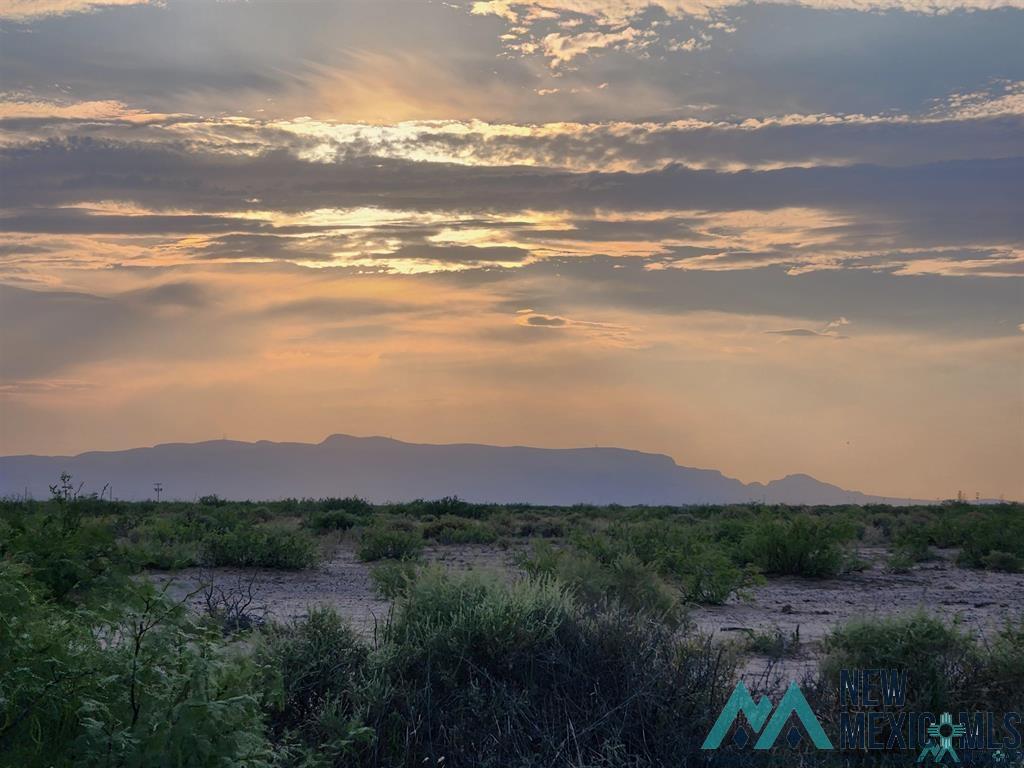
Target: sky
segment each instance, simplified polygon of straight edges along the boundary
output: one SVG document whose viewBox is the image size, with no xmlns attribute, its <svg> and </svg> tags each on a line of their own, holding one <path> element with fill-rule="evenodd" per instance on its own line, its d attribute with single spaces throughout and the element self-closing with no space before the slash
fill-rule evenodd
<svg viewBox="0 0 1024 768">
<path fill-rule="evenodd" d="M 417 442 L 475 442 L 560 447 L 603 445 L 666 453 L 685 466 L 714 468 L 749 483 L 801 472 L 844 487 L 887 496 L 1024 498 L 1024 0 L 579 0 L 513 1 L 0 0 L 0 454 L 61 454 L 220 438 L 319 441 L 329 434 L 384 435 Z"/>
</svg>

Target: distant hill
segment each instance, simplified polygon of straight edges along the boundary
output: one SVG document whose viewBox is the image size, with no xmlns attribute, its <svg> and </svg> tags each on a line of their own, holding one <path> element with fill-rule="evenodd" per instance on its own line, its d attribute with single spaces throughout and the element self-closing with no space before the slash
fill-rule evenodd
<svg viewBox="0 0 1024 768">
<path fill-rule="evenodd" d="M 387 438 L 332 435 L 319 444 L 227 441 L 164 444 L 149 448 L 107 452 L 89 452 L 73 456 L 0 456 L 0 496 L 48 497 L 48 487 L 64 470 L 85 483 L 85 492 L 97 491 L 109 483 L 115 498 L 133 500 L 153 498 L 153 482 L 162 482 L 164 499 L 190 499 L 212 493 L 228 499 L 269 499 L 357 495 L 379 503 L 455 495 L 470 501 L 513 502 L 565 505 L 577 503 L 666 504 L 734 503 L 754 500 L 781 503 L 825 504 L 899 502 L 839 488 L 799 473 L 765 484 L 746 484 L 715 471 L 678 466 L 669 456 L 615 448 L 548 449 L 467 444 L 436 445 L 407 443 Z"/>
</svg>

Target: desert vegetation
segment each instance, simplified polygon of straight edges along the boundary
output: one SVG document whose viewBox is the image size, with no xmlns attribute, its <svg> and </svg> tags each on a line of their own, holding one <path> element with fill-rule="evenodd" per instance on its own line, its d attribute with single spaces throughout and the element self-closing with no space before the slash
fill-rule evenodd
<svg viewBox="0 0 1024 768">
<path fill-rule="evenodd" d="M 949 504 L 926 507 L 797 507 L 750 505 L 681 508 L 547 507 L 471 504 L 454 498 L 382 506 L 351 498 L 238 503 L 207 496 L 193 503 L 108 501 L 80 494 L 66 477 L 48 501 L 9 500 L 0 504 L 0 764 L 26 766 L 651 766 L 692 764 L 748 653 L 782 659 L 799 651 L 801 638 L 788 632 L 751 633 L 730 644 L 702 636 L 686 618 L 690 605 L 732 602 L 765 578 L 825 578 L 859 567 L 856 544 L 884 545 L 901 568 L 951 549 L 960 568 L 1019 571 L 1024 553 L 1024 510 L 1018 505 Z M 1013 614 L 995 636 L 979 639 L 956 626 L 924 614 L 835 626 L 805 687 L 824 722 L 833 717 L 835 678 L 841 668 L 905 667 L 913 671 L 913 703 L 931 711 L 1024 710 L 1024 624 Z M 371 567 L 376 588 L 393 606 L 371 637 L 356 631 L 334 610 L 313 607 L 297 621 L 263 620 L 241 580 L 236 589 L 207 587 L 197 602 L 173 598 L 144 577 L 147 568 L 247 566 L 285 570 L 311 569 L 337 546 L 348 546 Z M 517 579 L 476 572 L 456 574 L 423 561 L 423 549 L 431 543 L 514 547 L 523 572 Z M 792 764 L 788 745 L 777 747 L 779 764 Z M 821 759 L 807 752 L 803 765 Z"/>
</svg>

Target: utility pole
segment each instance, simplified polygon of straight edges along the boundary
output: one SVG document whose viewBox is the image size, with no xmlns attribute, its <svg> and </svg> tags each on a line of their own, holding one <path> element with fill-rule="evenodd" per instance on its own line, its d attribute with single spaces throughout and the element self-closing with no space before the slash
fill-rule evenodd
<svg viewBox="0 0 1024 768">
<path fill-rule="evenodd" d="M 153 486 L 157 498 L 157 502 L 159 502 L 162 491 L 163 490 L 162 483 L 156 482 Z"/>
</svg>

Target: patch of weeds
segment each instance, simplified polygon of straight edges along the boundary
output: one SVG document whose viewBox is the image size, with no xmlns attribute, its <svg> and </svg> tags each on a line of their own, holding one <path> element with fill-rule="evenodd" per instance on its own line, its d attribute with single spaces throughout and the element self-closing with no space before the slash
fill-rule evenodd
<svg viewBox="0 0 1024 768">
<path fill-rule="evenodd" d="M 766 656 L 772 659 L 778 659 L 798 656 L 801 649 L 799 626 L 791 632 L 786 632 L 777 627 L 769 631 L 751 631 L 745 643 L 746 650 L 757 655 Z"/>
</svg>

